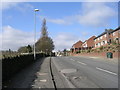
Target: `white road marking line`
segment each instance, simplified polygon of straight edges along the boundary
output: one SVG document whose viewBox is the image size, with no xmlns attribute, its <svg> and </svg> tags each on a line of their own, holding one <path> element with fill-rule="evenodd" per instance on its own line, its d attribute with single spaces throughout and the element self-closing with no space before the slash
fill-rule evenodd
<svg viewBox="0 0 120 90">
<path fill-rule="evenodd" d="M 79 61 L 77 62 L 83 65 L 88 65 L 82 62 Z"/>
<path fill-rule="evenodd" d="M 76 61 L 72 59 L 70 59 L 73 61 Z"/>
<path fill-rule="evenodd" d="M 103 69 L 102 69 L 98 67 L 96 67 L 96 69 L 109 73 L 114 75 L 118 75 L 116 73 Z"/>
<path fill-rule="evenodd" d="M 89 57 L 95 59 L 100 57 Z"/>
</svg>

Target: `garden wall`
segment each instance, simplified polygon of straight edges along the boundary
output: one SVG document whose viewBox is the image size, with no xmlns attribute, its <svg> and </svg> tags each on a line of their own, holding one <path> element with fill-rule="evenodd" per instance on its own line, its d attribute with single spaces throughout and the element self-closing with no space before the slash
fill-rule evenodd
<svg viewBox="0 0 120 90">
<path fill-rule="evenodd" d="M 106 56 L 107 52 L 92 52 L 90 53 L 83 53 L 73 54 L 70 55 L 74 56 L 84 56 L 97 57 L 107 58 L 107 54 Z M 119 55 L 120 57 L 120 52 L 112 52 L 113 54 L 113 59 L 118 59 Z M 110 52 L 109 50 L 108 52 Z"/>
</svg>

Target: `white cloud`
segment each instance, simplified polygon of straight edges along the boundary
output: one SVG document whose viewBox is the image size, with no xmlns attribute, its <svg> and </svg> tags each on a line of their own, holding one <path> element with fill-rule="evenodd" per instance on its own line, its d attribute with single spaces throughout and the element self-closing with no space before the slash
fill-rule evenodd
<svg viewBox="0 0 120 90">
<path fill-rule="evenodd" d="M 1 50 L 9 50 L 7 49 L 17 50 L 19 47 L 24 46 L 29 44 L 33 44 L 33 42 L 34 38 L 32 37 L 34 37 L 32 32 L 26 32 L 19 30 L 12 28 L 14 27 L 9 26 L 5 26 L 4 28 L 3 26 L 3 31 L 4 32 L 0 33 L 0 41 L 2 41 L 2 49 L 0 49 Z"/>
<path fill-rule="evenodd" d="M 58 33 L 60 34 L 56 35 L 57 36 L 53 38 L 53 39 L 55 46 L 55 50 L 58 51 L 56 50 L 70 49 L 74 43 L 78 40 L 79 40 L 78 36 L 72 35 L 74 34 L 66 33 Z"/>
<path fill-rule="evenodd" d="M 18 3 L 12 2 L 3 2 L 1 3 L 0 3 L 2 7 L 0 8 L 1 10 L 5 10 L 16 6 Z"/>
<path fill-rule="evenodd" d="M 26 14 L 26 12 L 31 11 L 35 10 L 34 9 L 34 6 L 30 5 L 32 4 L 26 3 L 21 3 L 23 4 L 19 3 L 18 7 L 17 5 L 16 8 L 17 10 L 21 11 L 21 12 Z"/>
<path fill-rule="evenodd" d="M 26 14 L 27 11 L 34 10 L 34 8 L 31 4 L 27 3 L 22 3 L 24 2 L 19 3 L 21 2 L 2 2 L 2 7 L 0 9 L 2 10 L 15 9 L 20 11 L 24 13 L 25 12 Z"/>
<path fill-rule="evenodd" d="M 16 29 L 10 26 L 5 26 L 3 27 L 3 31 L 4 32 L 0 33 L 0 41 L 2 41 L 2 47 L 0 47 L 0 50 L 9 50 L 7 49 L 17 50 L 19 47 L 29 45 L 27 44 L 33 45 L 34 41 L 34 36 L 33 32 L 27 32 Z M 83 40 L 81 41 L 85 40 L 84 36 L 86 35 L 86 31 L 85 34 L 83 31 L 83 34 L 79 36 L 74 35 L 70 33 L 60 33 L 56 35 L 57 36 L 53 38 L 53 39 L 55 46 L 55 50 L 62 50 L 66 48 L 66 49 L 70 49 L 75 42 L 79 40 Z M 39 38 L 39 33 L 41 32 L 37 33 L 37 38 Z"/>
<path fill-rule="evenodd" d="M 48 21 L 46 22 L 49 22 L 57 24 L 69 25 L 73 23 L 71 22 L 74 21 L 70 19 L 72 19 L 74 18 L 69 19 L 71 18 L 70 17 L 72 16 L 68 17 L 62 18 L 50 18 L 46 16 L 39 16 L 39 17 L 42 21 L 44 18 Z"/>
<path fill-rule="evenodd" d="M 58 24 L 66 24 L 66 22 L 62 19 L 45 19 L 49 22 L 50 22 Z"/>
<path fill-rule="evenodd" d="M 52 18 L 48 18 L 47 16 L 40 16 L 40 18 L 44 18 L 43 17 L 47 19 L 47 21 L 53 23 L 58 24 L 62 24 L 69 25 L 74 23 L 78 23 L 82 25 L 89 26 L 97 27 L 102 26 L 108 26 L 109 22 L 110 24 L 109 20 L 114 17 L 117 17 L 117 11 L 116 11 L 111 7 L 106 4 L 108 3 L 102 2 L 103 3 L 99 2 L 82 2 L 82 7 L 79 13 L 79 14 L 74 15 L 70 16 L 66 16 L 62 18 L 56 18 L 58 19 L 54 18 L 56 19 Z"/>
<path fill-rule="evenodd" d="M 89 26 L 107 26 L 108 23 L 109 25 L 109 19 L 113 18 L 112 17 L 117 15 L 117 12 L 113 11 L 115 10 L 110 7 L 105 4 L 107 3 L 97 3 L 91 2 L 89 3 L 82 3 L 82 10 L 80 11 L 82 11 L 80 15 L 76 15 L 77 18 L 80 24 L 86 25 Z"/>
<path fill-rule="evenodd" d="M 90 33 L 86 32 L 82 32 L 80 33 L 84 36 L 86 36 Z"/>
</svg>

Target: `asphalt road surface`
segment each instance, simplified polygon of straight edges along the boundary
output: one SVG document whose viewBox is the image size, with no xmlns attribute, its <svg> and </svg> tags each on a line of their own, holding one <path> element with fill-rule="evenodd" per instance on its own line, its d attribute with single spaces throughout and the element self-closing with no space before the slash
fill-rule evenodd
<svg viewBox="0 0 120 90">
<path fill-rule="evenodd" d="M 53 65 L 54 63 L 53 67 L 55 66 L 61 75 L 68 81 L 70 89 L 71 88 L 118 88 L 118 63 L 113 61 L 104 60 L 97 58 L 78 57 L 74 57 L 71 56 L 67 57 L 53 57 L 51 58 Z"/>
</svg>

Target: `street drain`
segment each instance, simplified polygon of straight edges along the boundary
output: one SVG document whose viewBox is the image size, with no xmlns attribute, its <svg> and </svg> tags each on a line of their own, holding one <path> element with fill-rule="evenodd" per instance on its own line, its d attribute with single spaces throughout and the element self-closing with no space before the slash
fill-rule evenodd
<svg viewBox="0 0 120 90">
<path fill-rule="evenodd" d="M 77 71 L 76 69 L 64 69 L 60 71 L 63 73 L 73 73 Z"/>
</svg>

